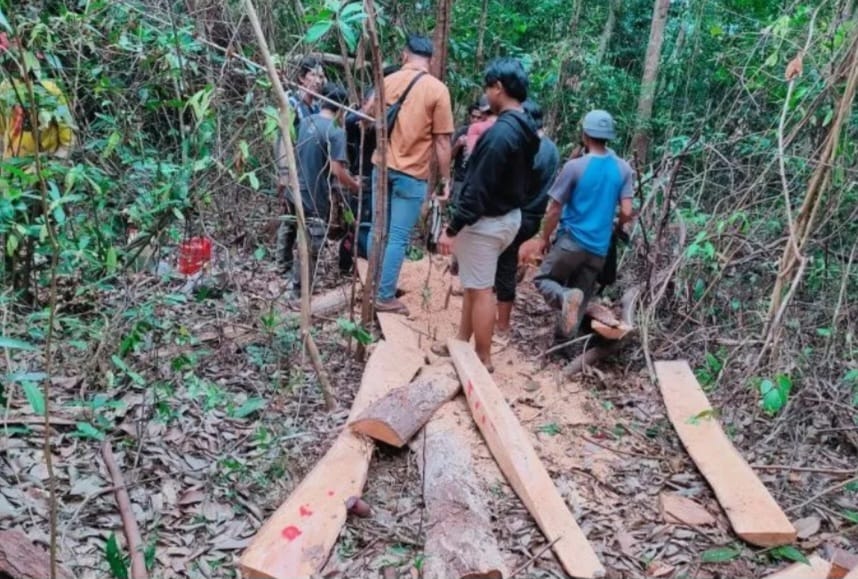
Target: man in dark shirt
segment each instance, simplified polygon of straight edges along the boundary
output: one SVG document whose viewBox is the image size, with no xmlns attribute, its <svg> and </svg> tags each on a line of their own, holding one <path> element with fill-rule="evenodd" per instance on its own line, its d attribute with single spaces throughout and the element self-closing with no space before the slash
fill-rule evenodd
<svg viewBox="0 0 858 579">
<path fill-rule="evenodd" d="M 296 236 L 294 224 L 294 215 L 290 213 L 291 207 L 285 193 L 288 187 L 289 176 L 285 161 L 285 142 L 282 134 L 278 131 L 274 149 L 275 162 L 277 170 L 277 191 L 278 197 L 285 200 L 285 207 L 277 233 L 275 257 L 280 274 L 287 275 L 292 268 L 294 243 Z M 288 99 L 293 115 L 293 125 L 295 130 L 292 134 L 295 141 L 300 123 L 303 119 L 320 112 L 319 104 L 314 96 L 304 90 L 289 90 Z M 318 58 L 306 56 L 299 61 L 296 81 L 304 89 L 318 93 L 322 88 L 324 81 L 324 73 Z"/>
<path fill-rule="evenodd" d="M 491 363 L 491 343 L 496 314 L 496 305 L 493 290 L 498 259 L 503 250 L 514 240 L 521 222 L 521 207 L 526 203 L 533 179 L 533 163 L 540 143 L 535 124 L 522 109 L 521 103 L 527 99 L 528 78 L 519 60 L 501 57 L 491 62 L 485 72 L 485 93 L 493 111 L 498 114 L 497 121 L 478 141 L 468 161 L 467 177 L 448 226 L 438 242 L 440 252 L 446 255 L 454 251 L 459 264 L 459 276 L 465 293 L 457 339 L 467 341 L 474 335 L 476 353 L 489 370 L 493 370 Z"/>
<path fill-rule="evenodd" d="M 315 275 L 317 257 L 325 240 L 331 209 L 332 182 L 354 193 L 360 193 L 361 182 L 349 173 L 345 132 L 336 123 L 342 116 L 342 110 L 335 105 L 346 103 L 347 93 L 343 87 L 329 83 L 323 90 L 323 95 L 332 102 L 323 101 L 321 111 L 302 120 L 299 126 L 296 148 L 300 192 L 305 214 L 310 255 L 310 275 L 312 280 Z M 293 270 L 293 292 L 300 288 L 300 266 Z M 290 194 L 289 202 L 295 202 Z"/>
<path fill-rule="evenodd" d="M 541 221 L 548 203 L 548 194 L 559 164 L 559 152 L 553 141 L 546 136 L 543 130 L 543 110 L 533 101 L 529 99 L 523 103 L 523 109 L 532 119 L 537 127 L 540 140 L 539 148 L 534 161 L 534 180 L 528 193 L 528 200 L 521 210 L 522 214 L 521 227 L 512 244 L 504 250 L 498 260 L 495 287 L 498 304 L 498 314 L 495 332 L 500 336 L 507 336 L 510 331 L 511 315 L 516 295 L 516 286 L 518 263 L 518 254 L 520 246 L 538 233 Z"/>
</svg>

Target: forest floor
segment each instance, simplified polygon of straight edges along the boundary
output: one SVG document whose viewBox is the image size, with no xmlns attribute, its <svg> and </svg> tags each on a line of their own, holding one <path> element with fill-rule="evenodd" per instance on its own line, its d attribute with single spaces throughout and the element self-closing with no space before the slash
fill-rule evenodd
<svg viewBox="0 0 858 579">
<path fill-rule="evenodd" d="M 303 383 L 310 362 L 294 365 L 297 334 L 294 317 L 282 310 L 284 284 L 263 257 L 233 254 L 228 275 L 217 276 L 214 290 L 182 292 L 183 281 L 139 272 L 93 307 L 94 312 L 112 312 L 113 317 L 90 343 L 61 342 L 52 384 L 54 466 L 59 483 L 59 559 L 79 578 L 106 576 L 106 543 L 113 532 L 122 544 L 121 524 L 111 482 L 100 455 L 100 437 L 109 436 L 125 479 L 155 577 L 235 577 L 236 559 L 258 528 L 325 452 L 343 425 L 362 371 L 335 317 L 317 323 L 317 339 L 336 388 L 337 412 L 326 412 L 319 392 Z M 611 577 L 760 577 L 784 565 L 768 552 L 739 543 L 714 497 L 677 439 L 636 345 L 574 380 L 563 379 L 564 355 L 541 356 L 550 345 L 553 315 L 529 283 L 522 283 L 514 317 L 513 340 L 497 348 L 494 378 Z M 813 497 L 847 479 L 855 457 L 823 435 L 795 437 L 788 426 L 761 416 L 750 401 L 721 416 L 724 427 L 750 464 L 758 465 L 760 477 L 804 535 L 798 545 L 807 555 L 819 548 L 857 549 L 856 528 L 847 515 L 858 497 L 856 485 Z M 403 577 L 418 576 L 425 522 L 419 471 L 410 450 L 377 449 L 363 498 L 375 508 L 372 519 L 349 519 L 324 573 L 324 577 L 380 577 L 380 567 L 395 566 Z M 22 529 L 35 544 L 48 545 L 48 478 L 42 449 L 44 429 L 27 398 L 17 390 L 9 397 L 0 427 L 0 527 Z M 474 427 L 469 434 L 479 476 L 488 493 L 495 533 L 510 569 L 516 569 L 547 543 L 505 480 Z M 420 336 L 423 349 L 455 333 L 461 297 L 447 297 L 451 281 L 444 259 L 427 257 L 405 265 L 401 285 L 411 312 L 408 323 Z M 694 501 L 713 517 L 710 524 L 690 525 L 666 519 L 660 504 L 665 495 L 680 495 Z M 129 339 L 130 304 L 153 303 L 131 346 L 121 358 L 103 353 Z M 549 550 L 518 577 L 565 577 Z M 12 372 L 31 372 L 40 366 L 37 353 L 6 360 Z M 3 317 L 3 335 L 25 332 L 23 317 Z M 704 563 L 703 553 L 732 546 L 727 563 Z M 726 401 L 716 390 L 709 395 L 716 408 Z M 790 470 L 795 465 L 817 470 Z"/>
</svg>

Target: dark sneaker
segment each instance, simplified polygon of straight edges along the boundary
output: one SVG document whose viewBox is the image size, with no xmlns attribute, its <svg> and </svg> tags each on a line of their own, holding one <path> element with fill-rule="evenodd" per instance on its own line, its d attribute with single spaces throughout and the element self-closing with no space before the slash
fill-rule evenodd
<svg viewBox="0 0 858 579">
<path fill-rule="evenodd" d="M 560 325 L 560 330 L 564 337 L 569 338 L 577 330 L 579 318 L 579 311 L 584 297 L 583 293 L 580 289 L 574 288 L 567 291 L 565 295 L 561 310 Z"/>
</svg>

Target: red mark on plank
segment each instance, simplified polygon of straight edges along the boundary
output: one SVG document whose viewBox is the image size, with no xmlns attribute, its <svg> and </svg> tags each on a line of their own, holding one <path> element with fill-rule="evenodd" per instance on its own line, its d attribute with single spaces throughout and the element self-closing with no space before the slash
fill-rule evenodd
<svg viewBox="0 0 858 579">
<path fill-rule="evenodd" d="M 469 380 L 467 384 L 467 394 L 470 395 L 473 393 L 474 389 L 472 382 Z"/>
<path fill-rule="evenodd" d="M 309 507 L 305 505 L 301 505 L 299 511 L 300 515 L 303 517 L 308 517 L 312 515 L 313 511 L 309 509 Z"/>
<path fill-rule="evenodd" d="M 332 490 L 328 490 L 327 494 L 329 497 L 333 497 L 335 494 L 336 493 Z"/>
<path fill-rule="evenodd" d="M 486 424 L 486 417 L 484 414 L 481 419 L 481 424 L 484 425 Z"/>
<path fill-rule="evenodd" d="M 282 536 L 289 541 L 292 541 L 302 534 L 301 530 L 297 526 L 291 525 L 284 528 L 281 532 Z"/>
<path fill-rule="evenodd" d="M 476 401 L 474 405 L 474 409 L 477 410 L 480 408 L 480 402 L 478 401 Z"/>
</svg>

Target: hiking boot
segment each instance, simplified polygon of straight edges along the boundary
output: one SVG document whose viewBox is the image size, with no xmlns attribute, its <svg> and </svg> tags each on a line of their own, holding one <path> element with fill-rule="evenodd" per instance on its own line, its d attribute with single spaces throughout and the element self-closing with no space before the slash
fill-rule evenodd
<svg viewBox="0 0 858 579">
<path fill-rule="evenodd" d="M 402 314 L 408 316 L 409 312 L 407 306 L 398 299 L 394 298 L 393 299 L 384 301 L 376 299 L 375 308 L 377 312 L 387 313 Z"/>
<path fill-rule="evenodd" d="M 559 322 L 559 329 L 564 338 L 569 338 L 577 330 L 579 318 L 579 310 L 584 298 L 583 292 L 580 289 L 574 288 L 566 291 L 563 302 Z"/>
</svg>

